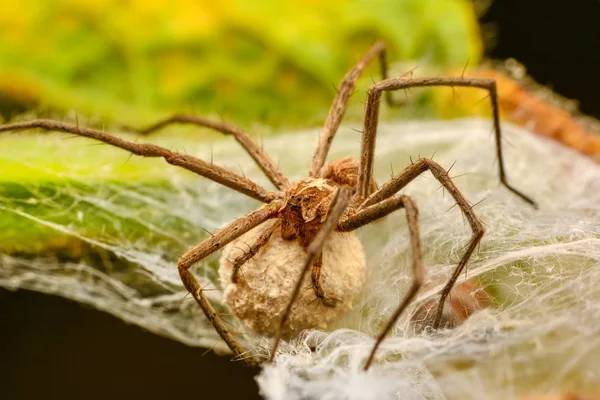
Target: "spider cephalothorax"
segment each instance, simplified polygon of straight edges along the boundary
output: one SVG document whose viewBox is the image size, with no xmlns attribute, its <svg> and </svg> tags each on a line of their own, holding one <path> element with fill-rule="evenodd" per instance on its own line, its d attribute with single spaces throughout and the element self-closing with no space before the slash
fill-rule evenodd
<svg viewBox="0 0 600 400">
<path fill-rule="evenodd" d="M 336 187 L 335 183 L 322 178 L 305 178 L 290 186 L 286 193 L 286 198 L 278 216 L 281 221 L 281 235 L 284 240 L 289 240 L 298 239 L 304 247 L 308 246 L 320 226 L 324 221 Z"/>
<path fill-rule="evenodd" d="M 343 165 L 343 169 L 335 175 L 329 173 L 322 178 L 305 178 L 291 185 L 285 192 L 285 200 L 280 212 L 282 238 L 286 240 L 298 238 L 304 247 L 308 246 L 324 221 L 336 189 L 343 185 L 347 185 L 352 190 L 356 187 L 357 167 L 358 160 L 353 160 L 351 169 L 346 167 L 348 158 L 331 162 L 328 167 Z M 346 212 L 350 212 L 350 206 Z"/>
<path fill-rule="evenodd" d="M 533 201 L 507 183 L 502 154 L 500 122 L 495 80 L 459 77 L 387 78 L 385 45 L 377 41 L 355 67 L 347 73 L 333 102 L 312 160 L 309 177 L 291 185 L 270 157 L 253 138 L 235 125 L 190 115 L 174 115 L 138 132 L 146 135 L 173 123 L 185 123 L 210 128 L 234 137 L 255 161 L 277 190 L 270 191 L 251 180 L 211 163 L 155 145 L 133 142 L 96 130 L 52 120 L 35 120 L 0 126 L 0 132 L 40 128 L 47 131 L 59 131 L 91 138 L 123 149 L 139 156 L 164 158 L 168 163 L 189 170 L 264 203 L 261 207 L 213 233 L 179 258 L 178 270 L 184 285 L 200 306 L 208 319 L 237 357 L 253 367 L 264 360 L 247 353 L 204 294 L 203 289 L 190 270 L 192 266 L 226 245 L 221 262 L 220 279 L 225 291 L 225 299 L 239 317 L 255 331 L 276 336 L 270 360 L 274 358 L 281 337 L 291 335 L 307 327 L 324 328 L 350 307 L 364 280 L 365 262 L 361 244 L 352 231 L 401 209 L 405 209 L 412 255 L 413 283 L 375 342 L 364 368 L 369 368 L 380 344 L 415 297 L 424 281 L 417 205 L 409 196 L 398 194 L 407 184 L 426 171 L 430 171 L 457 203 L 472 230 L 472 235 L 456 268 L 441 292 L 433 320 L 434 330 L 440 326 L 447 297 L 484 234 L 484 228 L 471 206 L 454 184 L 443 167 L 429 159 L 419 159 L 378 188 L 372 179 L 380 101 L 384 94 L 389 107 L 397 105 L 391 96 L 392 91 L 429 86 L 472 87 L 487 90 L 491 102 L 500 180 L 506 188 L 530 204 L 535 205 Z M 344 158 L 325 165 L 329 149 L 342 119 L 356 82 L 367 66 L 378 56 L 384 80 L 373 85 L 367 93 L 359 159 Z M 311 280 L 305 278 L 311 270 Z"/>
<path fill-rule="evenodd" d="M 282 239 L 289 240 L 297 238 L 306 249 L 319 230 L 325 219 L 336 189 L 342 186 L 347 186 L 354 195 L 358 180 L 359 160 L 351 157 L 346 157 L 332 161 L 324 166 L 318 178 L 306 177 L 286 188 L 284 206 L 280 209 L 281 229 Z M 368 193 L 372 193 L 377 189 L 373 179 Z M 344 214 L 351 213 L 355 205 L 350 203 Z"/>
</svg>

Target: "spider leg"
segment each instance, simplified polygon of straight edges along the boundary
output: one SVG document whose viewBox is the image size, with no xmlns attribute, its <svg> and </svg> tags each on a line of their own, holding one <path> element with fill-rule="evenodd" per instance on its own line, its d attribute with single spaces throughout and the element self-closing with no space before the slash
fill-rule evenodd
<svg viewBox="0 0 600 400">
<path fill-rule="evenodd" d="M 269 240 L 272 235 L 280 226 L 280 222 L 278 220 L 273 224 L 261 234 L 253 245 L 249 247 L 248 251 L 237 257 L 233 260 L 232 264 L 233 272 L 232 270 L 231 280 L 233 283 L 237 283 L 239 279 L 239 273 L 243 265 L 258 253 L 263 246 L 267 244 Z"/>
<path fill-rule="evenodd" d="M 489 92 L 493 114 L 493 122 L 495 137 L 496 152 L 498 160 L 500 181 L 509 190 L 528 203 L 537 208 L 536 202 L 510 185 L 507 181 L 502 152 L 499 110 L 496 83 L 494 79 L 490 79 L 455 77 L 427 77 L 425 78 L 392 78 L 381 81 L 369 88 L 365 110 L 365 114 L 357 190 L 357 196 L 360 201 L 368 197 L 369 186 L 372 178 L 376 136 L 379 114 L 379 105 L 382 92 L 386 92 L 415 87 L 438 86 L 450 86 L 473 87 L 483 89 Z"/>
<path fill-rule="evenodd" d="M 388 198 L 376 204 L 362 209 L 353 215 L 342 220 L 338 224 L 339 231 L 350 231 L 387 215 L 401 208 L 405 208 L 408 225 L 412 252 L 413 266 L 413 281 L 409 290 L 377 338 L 364 367 L 365 372 L 369 368 L 380 345 L 396 323 L 399 318 L 408 306 L 415 298 L 424 281 L 424 270 L 422 258 L 421 241 L 419 233 L 418 208 L 415 203 L 410 197 L 402 195 Z"/>
<path fill-rule="evenodd" d="M 321 275 L 322 261 L 322 255 L 323 254 L 319 253 L 314 262 L 312 266 L 311 277 L 313 288 L 317 297 L 325 306 L 330 307 L 335 307 L 338 300 L 334 298 L 327 296 L 321 286 L 320 279 Z"/>
<path fill-rule="evenodd" d="M 179 274 L 185 287 L 193 296 L 212 325 L 236 356 L 244 361 L 248 366 L 257 366 L 259 362 L 253 357 L 248 357 L 245 350 L 235 339 L 207 298 L 203 295 L 203 290 L 194 276 L 189 270 L 192 265 L 201 260 L 265 221 L 276 216 L 281 205 L 280 201 L 276 200 L 238 219 L 215 233 L 189 250 L 179 258 L 178 263 Z"/>
<path fill-rule="evenodd" d="M 356 82 L 375 57 L 379 56 L 382 78 L 387 79 L 387 61 L 385 44 L 381 41 L 376 41 L 359 62 L 347 73 L 342 82 L 330 109 L 316 148 L 313 158 L 309 176 L 314 177 L 322 176 L 320 174 L 327 157 L 332 142 L 346 111 L 349 100 L 354 91 Z M 394 101 L 391 92 L 386 92 L 386 98 L 387 102 L 390 107 L 399 106 L 405 102 Z"/>
<path fill-rule="evenodd" d="M 153 144 L 140 144 L 124 140 L 118 137 L 96 130 L 56 121 L 43 119 L 4 125 L 0 126 L 0 132 L 29 130 L 27 129 L 38 128 L 48 131 L 58 131 L 86 137 L 100 141 L 128 151 L 136 155 L 147 157 L 162 157 L 170 164 L 182 167 L 260 201 L 267 203 L 271 201 L 276 197 L 276 193 L 267 191 L 259 185 L 224 168 L 207 163 L 193 156 L 177 153 Z"/>
<path fill-rule="evenodd" d="M 181 114 L 177 114 L 161 120 L 145 128 L 138 129 L 127 126 L 123 127 L 127 130 L 146 135 L 153 133 L 171 124 L 191 124 L 212 129 L 227 135 L 232 135 L 235 139 L 246 151 L 254 160 L 267 177 L 279 190 L 283 190 L 289 186 L 289 182 L 283 173 L 279 169 L 277 165 L 271 158 L 253 138 L 244 131 L 235 125 L 226 122 L 218 121 L 192 115 Z"/>
<path fill-rule="evenodd" d="M 396 193 L 422 173 L 429 170 L 451 195 L 454 199 L 467 219 L 473 233 L 466 247 L 465 251 L 454 272 L 442 290 L 433 326 L 434 330 L 438 328 L 442 319 L 443 308 L 447 297 L 459 276 L 479 243 L 485 232 L 483 225 L 475 213 L 472 207 L 454 184 L 443 167 L 430 159 L 420 159 L 384 184 L 379 190 L 374 193 L 363 203 L 355 214 L 341 221 L 337 228 L 342 231 L 356 229 L 386 214 L 378 210 Z"/>
<path fill-rule="evenodd" d="M 298 279 L 287 306 L 281 318 L 273 346 L 269 362 L 273 361 L 281 339 L 281 335 L 286 322 L 289 317 L 292 307 L 299 294 L 304 279 L 309 269 L 320 254 L 325 241 L 331 232 L 334 231 L 340 219 L 350 202 L 351 193 L 349 187 L 342 186 L 337 189 L 329 206 L 326 219 L 319 231 L 309 245 L 307 249 L 308 257 L 301 273 Z"/>
</svg>

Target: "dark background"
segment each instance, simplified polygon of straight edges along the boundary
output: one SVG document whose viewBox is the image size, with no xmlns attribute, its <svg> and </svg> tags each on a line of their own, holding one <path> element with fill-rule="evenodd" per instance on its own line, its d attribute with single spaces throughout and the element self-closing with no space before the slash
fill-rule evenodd
<svg viewBox="0 0 600 400">
<path fill-rule="evenodd" d="M 493 2 L 489 8 L 480 18 L 484 32 L 488 28 L 497 33 L 491 41 L 485 55 L 491 58 L 498 59 L 515 58 L 526 67 L 528 74 L 538 82 L 548 86 L 558 93 L 566 97 L 578 100 L 582 112 L 600 119 L 600 0 L 498 0 Z"/>
<path fill-rule="evenodd" d="M 170 340 L 158 337 L 108 315 L 59 298 L 26 291 L 12 292 L 0 289 L 0 397 L 8 399 L 101 399 L 142 398 L 146 399 L 213 398 L 230 398 L 243 399 L 258 398 L 257 387 L 253 379 L 257 371 L 251 371 L 225 357 L 219 357 L 202 349 L 190 348 Z M 493 26 L 496 34 L 487 51 L 487 56 L 496 59 L 515 58 L 526 66 L 529 74 L 540 83 L 551 86 L 563 96 L 579 100 L 582 112 L 600 117 L 600 0 L 553 1 L 547 0 L 513 0 L 509 1 L 495 1 L 481 17 L 484 26 Z"/>
<path fill-rule="evenodd" d="M 154 335 L 107 314 L 59 297 L 22 290 L 16 292 L 0 289 L 0 399 L 24 399 L 64 400 L 125 399 L 258 399 L 258 389 L 253 377 L 258 371 L 247 368 L 242 364 L 199 348 L 191 348 L 177 342 Z"/>
</svg>

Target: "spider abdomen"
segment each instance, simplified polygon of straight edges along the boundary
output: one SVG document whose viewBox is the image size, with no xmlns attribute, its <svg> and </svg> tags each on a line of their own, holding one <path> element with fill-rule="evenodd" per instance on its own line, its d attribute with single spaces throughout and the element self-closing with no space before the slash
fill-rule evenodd
<svg viewBox="0 0 600 400">
<path fill-rule="evenodd" d="M 224 291 L 224 300 L 238 317 L 253 331 L 265 335 L 274 336 L 307 257 L 305 248 L 296 240 L 284 240 L 279 232 L 275 232 L 257 254 L 243 264 L 236 283 L 232 283 L 233 260 L 243 255 L 247 244 L 253 244 L 263 232 L 270 227 L 268 222 L 252 230 L 226 246 L 221 259 L 219 271 L 220 281 Z M 322 287 L 326 294 L 338 300 L 335 307 L 328 307 L 322 304 L 315 294 L 309 273 L 304 281 L 298 298 L 283 330 L 283 337 L 291 337 L 306 329 L 325 329 L 334 321 L 339 319 L 351 309 L 365 282 L 366 264 L 362 246 L 355 234 L 347 233 L 333 232 L 325 243 L 322 253 L 323 257 L 321 276 Z"/>
</svg>

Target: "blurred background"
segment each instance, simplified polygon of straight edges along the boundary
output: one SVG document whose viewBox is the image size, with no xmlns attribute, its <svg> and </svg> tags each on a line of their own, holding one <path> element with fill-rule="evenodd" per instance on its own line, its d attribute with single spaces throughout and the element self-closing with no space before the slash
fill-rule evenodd
<svg viewBox="0 0 600 400">
<path fill-rule="evenodd" d="M 596 82 L 600 56 L 587 47 L 598 40 L 597 19 L 600 7 L 597 0 L 579 0 L 567 6 L 563 3 L 538 0 L 523 2 L 504 0 L 471 2 L 459 0 L 342 1 L 322 2 L 299 0 L 284 2 L 234 0 L 226 2 L 175 0 L 171 1 L 59 0 L 48 2 L 37 0 L 7 0 L 0 4 L 0 114 L 6 119 L 26 110 L 73 110 L 106 120 L 136 122 L 147 121 L 167 112 L 182 111 L 221 115 L 228 120 L 244 123 L 262 122 L 271 126 L 320 124 L 340 78 L 375 39 L 384 39 L 390 47 L 390 60 L 426 70 L 436 66 L 437 72 L 478 65 L 484 56 L 499 59 L 516 58 L 535 79 L 567 97 L 579 100 L 584 113 L 599 115 L 600 101 L 597 91 L 585 90 Z"/>
<path fill-rule="evenodd" d="M 534 79 L 579 102 L 581 111 L 600 117 L 600 52 L 596 51 L 600 34 L 600 1 L 580 0 L 568 3 L 538 0 L 523 1 L 399 0 L 328 1 L 296 0 L 284 2 L 231 0 L 226 2 L 203 0 L 131 0 L 127 1 L 105 0 L 5 0 L 0 3 L 0 118 L 6 121 L 27 115 L 71 116 L 75 109 L 81 121 L 96 124 L 145 124 L 176 111 L 219 117 L 263 133 L 290 128 L 321 125 L 341 78 L 375 39 L 383 39 L 390 45 L 389 57 L 399 75 L 417 66 L 417 74 L 460 74 L 465 65 L 475 68 L 484 60 L 516 58 Z M 226 358 L 160 338 L 101 313 L 58 298 L 21 291 L 14 293 L 0 290 L 0 380 L 3 397 L 13 399 L 38 397 L 67 398 L 145 397 L 152 398 L 200 396 L 250 398 L 258 396 L 252 372 Z M 405 117 L 453 117 L 469 113 L 479 98 L 458 100 L 425 92 L 411 95 L 412 105 L 402 111 Z M 375 66 L 361 79 L 357 93 L 368 88 L 379 76 Z M 348 118 L 360 119 L 362 109 L 361 99 L 354 99 Z M 14 172 L 0 165 L 2 179 L 10 181 Z M 13 149 L 0 146 L 5 153 Z"/>
<path fill-rule="evenodd" d="M 217 114 L 236 122 L 263 122 L 270 125 L 319 124 L 343 75 L 377 38 L 387 40 L 393 60 L 418 61 L 421 65 L 463 66 L 468 59 L 477 64 L 481 54 L 481 45 L 474 13 L 469 3 L 457 0 L 347 1 L 324 2 L 301 0 L 283 2 L 234 0 L 225 2 L 176 0 L 172 1 L 61 0 L 49 2 L 35 0 L 9 1 L 0 5 L 0 60 L 0 93 L 4 99 L 3 113 L 6 119 L 17 112 L 31 107 L 69 110 L 75 108 L 80 112 L 120 121 L 146 121 L 166 112 L 194 111 L 203 114 Z"/>
</svg>

